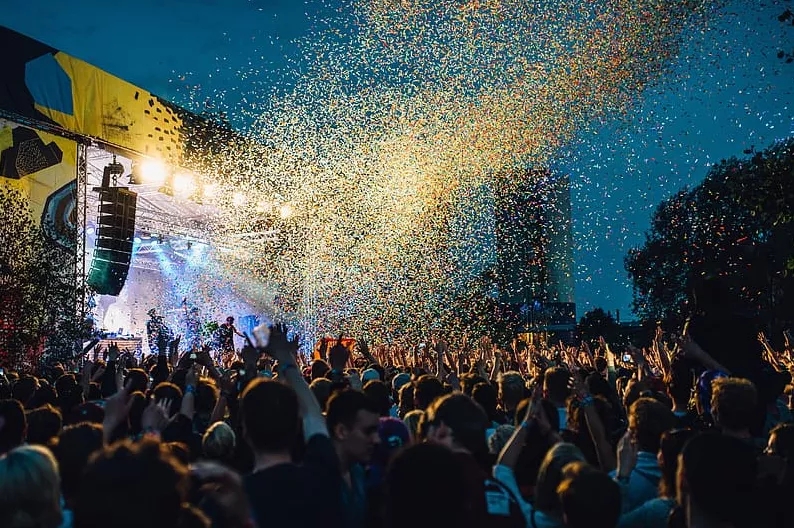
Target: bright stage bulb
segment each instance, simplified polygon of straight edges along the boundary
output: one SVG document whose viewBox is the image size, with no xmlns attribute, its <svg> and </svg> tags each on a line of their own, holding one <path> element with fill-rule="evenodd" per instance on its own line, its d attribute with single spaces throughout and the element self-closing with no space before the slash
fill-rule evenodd
<svg viewBox="0 0 794 528">
<path fill-rule="evenodd" d="M 153 184 L 161 184 L 165 182 L 168 171 L 165 164 L 157 160 L 144 160 L 140 166 L 140 175 L 142 179 L 142 183 Z"/>
<path fill-rule="evenodd" d="M 245 196 L 241 193 L 235 193 L 232 198 L 232 202 L 235 207 L 241 207 L 245 204 L 246 200 Z"/>
<path fill-rule="evenodd" d="M 293 207 L 289 204 L 284 204 L 280 207 L 279 212 L 279 214 L 282 219 L 287 219 L 293 216 L 294 212 L 294 211 Z"/>
<path fill-rule="evenodd" d="M 174 175 L 172 187 L 174 195 L 183 198 L 187 198 L 195 191 L 196 185 L 194 177 L 188 173 L 178 173 Z"/>
</svg>

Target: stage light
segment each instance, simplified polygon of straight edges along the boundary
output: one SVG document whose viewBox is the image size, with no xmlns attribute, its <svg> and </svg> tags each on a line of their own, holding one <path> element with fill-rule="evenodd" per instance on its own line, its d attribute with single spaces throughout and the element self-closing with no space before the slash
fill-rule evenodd
<svg viewBox="0 0 794 528">
<path fill-rule="evenodd" d="M 146 159 L 138 165 L 133 168 L 133 173 L 136 183 L 143 183 L 160 184 L 164 183 L 168 175 L 168 170 L 165 164 L 157 160 Z M 138 175 L 140 176 L 140 180 L 138 179 Z"/>
<path fill-rule="evenodd" d="M 232 204 L 236 207 L 241 207 L 245 204 L 246 200 L 245 196 L 241 193 L 235 193 L 233 196 L 232 200 Z"/>
<path fill-rule="evenodd" d="M 196 190 L 196 183 L 194 177 L 189 173 L 178 173 L 173 176 L 173 180 L 171 186 L 174 196 L 181 198 L 187 198 Z"/>
<path fill-rule="evenodd" d="M 95 231 L 96 230 L 92 227 L 88 227 L 86 230 L 86 234 L 89 235 L 94 235 Z"/>
<path fill-rule="evenodd" d="M 279 214 L 282 219 L 287 219 L 293 216 L 294 212 L 294 208 L 289 204 L 283 204 L 279 209 Z"/>
</svg>

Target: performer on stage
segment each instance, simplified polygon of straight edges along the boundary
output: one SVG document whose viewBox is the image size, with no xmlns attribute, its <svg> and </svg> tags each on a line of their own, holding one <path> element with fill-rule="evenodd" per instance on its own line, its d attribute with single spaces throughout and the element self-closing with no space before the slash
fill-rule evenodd
<svg viewBox="0 0 794 528">
<path fill-rule="evenodd" d="M 157 314 L 155 309 L 153 308 L 146 313 L 150 318 L 146 325 L 147 336 L 150 353 L 155 354 L 159 353 L 161 349 L 165 352 L 169 343 L 173 338 L 173 332 L 165 323 L 163 317 Z"/>
<path fill-rule="evenodd" d="M 202 343 L 202 328 L 200 312 L 197 307 L 193 307 L 186 315 L 185 326 L 185 334 L 187 350 L 194 350 L 201 347 Z"/>
<path fill-rule="evenodd" d="M 245 337 L 242 333 L 238 331 L 234 325 L 234 317 L 228 316 L 224 324 L 221 325 L 215 333 L 215 337 L 216 345 L 225 361 L 234 356 L 235 350 L 234 339 L 234 335 Z"/>
</svg>

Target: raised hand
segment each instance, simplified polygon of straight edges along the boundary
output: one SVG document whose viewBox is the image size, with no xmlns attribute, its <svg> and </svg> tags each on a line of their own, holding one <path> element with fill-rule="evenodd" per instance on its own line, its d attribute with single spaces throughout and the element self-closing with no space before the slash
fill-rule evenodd
<svg viewBox="0 0 794 528">
<path fill-rule="evenodd" d="M 165 428 L 169 420 L 169 412 L 171 405 L 171 399 L 164 399 L 157 403 L 153 400 L 151 400 L 148 406 L 144 409 L 141 420 L 142 429 L 155 431 L 159 433 Z"/>
<path fill-rule="evenodd" d="M 123 423 L 127 420 L 133 401 L 130 396 L 132 391 L 132 383 L 128 383 L 112 396 L 106 400 L 105 407 L 105 413 L 103 422 L 104 438 L 107 443 L 113 438 L 113 432 Z"/>
</svg>

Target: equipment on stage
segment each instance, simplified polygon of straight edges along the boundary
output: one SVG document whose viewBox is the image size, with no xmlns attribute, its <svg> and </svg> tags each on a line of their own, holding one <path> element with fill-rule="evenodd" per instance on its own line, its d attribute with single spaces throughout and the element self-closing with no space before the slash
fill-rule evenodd
<svg viewBox="0 0 794 528">
<path fill-rule="evenodd" d="M 137 198 L 137 194 L 127 188 L 111 186 L 111 179 L 123 174 L 124 168 L 114 159 L 113 163 L 106 166 L 103 173 L 102 186 L 93 188 L 99 195 L 99 200 L 95 247 L 94 253 L 86 282 L 97 294 L 114 296 L 120 293 L 126 280 L 132 256 Z"/>
</svg>

